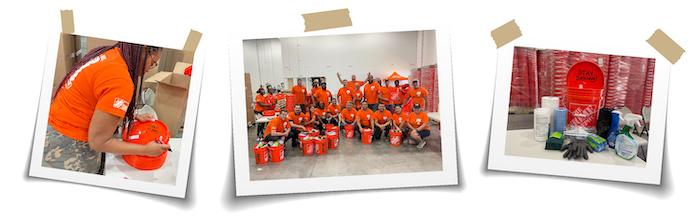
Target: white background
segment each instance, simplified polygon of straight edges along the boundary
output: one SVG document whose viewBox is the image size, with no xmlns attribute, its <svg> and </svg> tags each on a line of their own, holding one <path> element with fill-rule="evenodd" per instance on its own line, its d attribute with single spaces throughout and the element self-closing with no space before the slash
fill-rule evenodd
<svg viewBox="0 0 700 218">
<path fill-rule="evenodd" d="M 3 122 L 0 126 L 2 153 L 0 196 L 3 216 L 23 214 L 54 216 L 88 216 L 121 217 L 137 215 L 158 217 L 211 216 L 246 217 L 271 215 L 321 217 L 333 216 L 354 217 L 360 215 L 383 216 L 512 216 L 584 217 L 599 216 L 666 216 L 670 214 L 698 214 L 695 209 L 700 192 L 697 156 L 700 152 L 697 140 L 692 139 L 700 122 L 697 114 L 697 85 L 700 75 L 697 71 L 698 56 L 693 52 L 700 49 L 698 30 L 694 23 L 698 20 L 697 7 L 688 1 L 581 1 L 572 3 L 527 1 L 482 1 L 471 3 L 428 1 L 317 1 L 231 1 L 225 5 L 171 1 L 121 1 L 113 3 L 37 3 L 29 1 L 11 2 L 3 1 L 0 14 L 2 33 L 0 58 L 2 65 L 0 84 Z M 419 24 L 431 16 L 451 19 L 457 131 L 461 186 L 235 198 L 231 153 L 227 34 L 253 29 L 263 35 L 272 35 L 278 29 L 303 31 L 301 14 L 345 7 L 350 9 L 354 24 L 375 27 L 378 32 L 385 26 L 400 28 Z M 661 28 L 688 51 L 672 69 L 668 113 L 667 142 L 661 186 L 656 186 L 489 171 L 485 171 L 496 60 L 496 50 L 489 31 L 514 18 L 519 22 L 524 33 L 556 29 L 574 34 L 612 28 L 637 33 L 640 37 L 629 39 L 611 33 L 609 40 L 644 40 L 657 28 Z M 190 26 L 204 33 L 202 44 L 208 45 L 187 198 L 183 200 L 118 190 L 37 179 L 27 177 L 28 163 L 43 69 L 47 29 L 59 26 L 59 8 L 74 8 L 77 32 L 87 28 L 97 36 L 101 33 L 137 33 L 181 32 L 183 43 Z"/>
</svg>

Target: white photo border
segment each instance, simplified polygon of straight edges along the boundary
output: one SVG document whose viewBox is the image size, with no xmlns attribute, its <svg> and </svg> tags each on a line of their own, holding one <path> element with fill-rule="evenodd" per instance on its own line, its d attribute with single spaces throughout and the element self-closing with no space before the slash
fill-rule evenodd
<svg viewBox="0 0 700 218">
<path fill-rule="evenodd" d="M 569 38 L 541 34 L 534 37 L 525 35 L 498 49 L 497 72 L 491 123 L 488 169 L 493 170 L 519 172 L 616 181 L 660 185 L 666 125 L 669 84 L 671 68 L 671 63 L 643 40 L 626 40 L 622 41 L 596 40 L 584 42 Z M 529 157 L 510 156 L 505 154 L 505 145 L 513 58 L 514 48 L 517 47 L 532 47 L 546 49 L 553 49 L 650 58 L 655 58 L 655 69 L 650 122 L 656 124 L 649 131 L 649 144 L 646 165 L 645 167 L 637 167 L 597 164 L 593 168 L 591 163 L 572 161 L 541 159 Z M 590 32 L 592 38 L 594 33 Z"/>
<path fill-rule="evenodd" d="M 384 28 L 380 29 L 352 27 L 305 33 L 294 32 L 290 33 L 279 33 L 272 37 L 268 34 L 240 36 L 233 36 L 230 51 L 232 110 L 233 146 L 236 189 L 236 196 L 243 196 L 299 193 L 356 190 L 433 186 L 450 185 L 458 185 L 457 159 L 454 103 L 453 94 L 450 32 L 448 27 L 434 26 L 396 29 Z M 280 38 L 328 35 L 354 34 L 411 31 L 419 31 L 422 30 L 435 30 L 436 36 L 436 48 L 439 83 L 439 92 L 441 101 L 439 107 L 441 123 L 442 171 L 420 172 L 388 174 L 327 177 L 250 181 L 248 141 L 245 111 L 245 95 L 240 95 L 245 90 L 242 40 L 265 38 Z"/>
<path fill-rule="evenodd" d="M 49 36 L 38 109 L 35 125 L 29 176 L 96 186 L 107 187 L 179 198 L 185 198 L 187 187 L 196 121 L 198 109 L 204 65 L 204 49 L 201 42 L 194 55 L 193 64 L 193 72 L 191 77 L 187 103 L 180 155 L 177 168 L 176 185 L 154 183 L 142 181 L 124 179 L 113 177 L 45 167 L 41 166 L 43 154 L 44 144 L 48 122 L 48 114 L 50 106 L 53 81 L 58 51 L 59 40 L 62 33 L 58 30 Z M 144 42 L 157 42 L 158 37 L 153 37 L 150 33 L 140 35 L 128 35 L 129 42 L 181 50 L 178 46 L 153 44 Z M 122 37 L 117 34 L 110 34 L 106 36 L 95 37 L 116 40 Z M 91 37 L 91 32 L 77 32 L 69 34 Z M 162 37 L 174 37 L 163 33 Z"/>
</svg>

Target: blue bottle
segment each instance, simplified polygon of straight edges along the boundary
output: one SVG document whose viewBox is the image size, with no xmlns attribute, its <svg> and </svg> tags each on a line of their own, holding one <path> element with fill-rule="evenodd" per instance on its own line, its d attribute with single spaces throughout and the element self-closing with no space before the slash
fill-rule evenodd
<svg viewBox="0 0 700 218">
<path fill-rule="evenodd" d="M 607 139 L 608 145 L 609 147 L 614 149 L 617 136 L 619 133 L 620 113 L 619 111 L 614 111 L 612 112 L 611 121 L 611 125 L 609 129 L 609 135 Z"/>
</svg>

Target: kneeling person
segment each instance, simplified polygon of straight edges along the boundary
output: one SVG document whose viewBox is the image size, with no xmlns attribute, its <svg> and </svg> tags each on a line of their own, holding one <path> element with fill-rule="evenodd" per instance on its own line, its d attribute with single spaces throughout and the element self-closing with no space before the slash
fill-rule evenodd
<svg viewBox="0 0 700 218">
<path fill-rule="evenodd" d="M 364 129 L 369 128 L 373 128 L 374 125 L 373 112 L 374 111 L 370 110 L 367 102 L 363 102 L 360 110 L 357 111 L 356 118 L 357 118 L 356 131 L 359 139 L 360 137 L 361 139 L 361 130 Z"/>
<path fill-rule="evenodd" d="M 288 113 L 286 110 L 281 110 L 279 115 L 271 120 L 268 124 L 265 130 L 264 135 L 263 141 L 268 142 L 281 141 L 279 142 L 284 143 L 290 134 L 291 128 L 287 117 Z"/>
<path fill-rule="evenodd" d="M 380 103 L 379 102 L 378 109 L 378 110 L 374 112 L 373 116 L 375 121 L 374 124 L 374 133 L 373 138 L 376 140 L 380 139 L 382 134 L 383 135 L 387 138 L 388 141 L 389 130 L 391 129 L 391 125 L 392 113 L 388 110 L 386 110 L 385 105 L 386 104 Z"/>
<path fill-rule="evenodd" d="M 429 119 L 426 113 L 422 111 L 422 106 L 419 104 L 414 104 L 413 108 L 413 112 L 408 115 L 408 119 L 410 132 L 409 134 L 410 138 L 417 142 L 417 148 L 423 148 L 426 144 L 425 138 L 427 138 L 430 134 L 429 123 Z"/>
</svg>

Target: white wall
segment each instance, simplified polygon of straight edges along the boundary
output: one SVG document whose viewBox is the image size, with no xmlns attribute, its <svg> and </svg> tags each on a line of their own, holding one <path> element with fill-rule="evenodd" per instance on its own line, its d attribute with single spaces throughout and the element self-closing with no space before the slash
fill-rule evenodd
<svg viewBox="0 0 700 218">
<path fill-rule="evenodd" d="M 279 39 L 259 39 L 255 40 L 243 40 L 244 56 L 244 71 L 251 74 L 251 83 L 253 91 L 257 90 L 257 87 L 266 83 L 270 83 L 276 85 L 284 81 L 285 77 L 282 70 L 282 59 L 281 48 Z"/>
<path fill-rule="evenodd" d="M 365 79 L 367 73 L 371 72 L 374 76 L 385 77 L 395 71 L 408 77 L 411 69 L 436 63 L 435 38 L 435 31 L 411 31 L 401 32 L 359 34 L 324 36 L 301 37 L 274 39 L 248 40 L 244 42 L 245 64 L 245 71 L 251 73 L 251 81 L 254 87 L 261 83 L 270 82 L 277 84 L 287 81 L 286 78 L 326 76 L 328 88 L 334 92 L 342 86 L 336 76 L 336 72 L 340 72 L 343 78 L 350 79 L 352 74 L 357 75 L 359 81 Z"/>
</svg>

